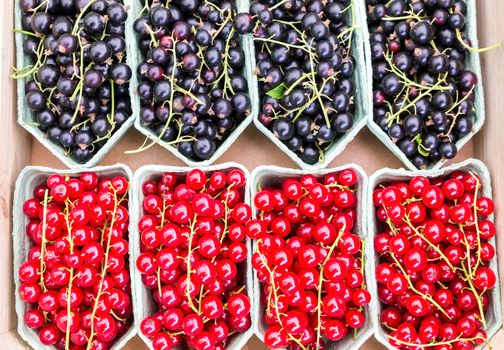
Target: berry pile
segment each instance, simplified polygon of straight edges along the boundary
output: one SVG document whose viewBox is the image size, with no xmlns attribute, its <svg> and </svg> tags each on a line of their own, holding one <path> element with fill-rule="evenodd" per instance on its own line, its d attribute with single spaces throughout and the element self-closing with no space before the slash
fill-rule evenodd
<svg viewBox="0 0 504 350">
<path fill-rule="evenodd" d="M 400 349 L 471 350 L 476 346 L 487 342 L 485 312 L 490 304 L 489 293 L 496 283 L 496 275 L 488 266 L 495 255 L 495 249 L 489 241 L 495 236 L 495 226 L 487 217 L 493 213 L 494 205 L 491 199 L 480 195 L 482 188 L 479 176 L 471 173 L 456 171 L 445 178 L 428 179 L 418 175 L 407 182 L 384 183 L 374 190 L 373 199 L 381 232 L 375 237 L 374 246 L 379 258 L 376 268 L 376 279 L 378 283 L 378 297 L 382 305 L 380 319 L 382 326 L 389 331 L 389 342 Z"/>
<path fill-rule="evenodd" d="M 322 180 L 310 175 L 305 175 L 299 178 L 290 178 L 258 192 L 253 201 L 259 211 L 256 220 L 251 220 L 247 225 L 247 235 L 256 240 L 257 244 L 252 260 L 252 264 L 262 285 L 261 302 L 265 310 L 263 319 L 267 326 L 263 342 L 270 348 L 304 349 L 322 349 L 326 341 L 339 341 L 351 332 L 355 334 L 365 323 L 364 307 L 370 303 L 370 295 L 366 288 L 364 278 L 363 245 L 360 238 L 353 231 L 355 222 L 357 201 L 355 189 L 358 179 L 357 173 L 352 168 L 336 173 L 327 174 Z"/>
<path fill-rule="evenodd" d="M 233 335 L 247 330 L 251 327 L 250 313 L 251 305 L 245 289 L 246 276 L 244 272 L 247 253 L 245 226 L 250 219 L 251 209 L 244 201 L 246 177 L 242 170 L 216 171 L 207 174 L 201 170 L 197 169 L 188 172 L 185 178 L 173 173 L 165 173 L 159 178 L 143 182 L 143 216 L 139 219 L 138 227 L 141 237 L 141 252 L 136 262 L 145 286 L 151 290 L 157 306 L 157 312 L 142 321 L 140 327 L 142 333 L 151 339 L 154 350 L 169 350 L 184 344 L 195 350 L 205 350 L 224 349 Z"/>
<path fill-rule="evenodd" d="M 465 33 L 467 8 L 464 0 L 421 0 L 417 1 L 401 0 L 365 0 L 368 7 L 368 17 L 373 73 L 373 117 L 376 124 L 382 129 L 417 168 L 425 168 L 441 159 L 453 159 L 457 154 L 457 141 L 473 130 L 475 89 L 478 81 L 477 75 L 466 68 L 466 60 L 470 51 L 475 51 Z"/>
<path fill-rule="evenodd" d="M 277 1 L 256 0 L 251 3 L 250 12 L 255 20 L 254 37 L 257 64 L 256 71 L 260 83 L 261 109 L 258 118 L 275 136 L 307 164 L 315 164 L 324 159 L 324 152 L 348 132 L 353 127 L 355 106 L 355 87 L 353 76 L 356 63 L 351 51 L 351 46 L 354 26 L 354 0 L 336 0 L 329 2 L 317 0 L 308 1 L 298 0 L 287 0 Z"/>
<path fill-rule="evenodd" d="M 230 134 L 251 113 L 251 104 L 247 93 L 248 84 L 242 73 L 245 63 L 245 55 L 238 40 L 238 35 L 233 26 L 233 19 L 236 15 L 235 4 L 229 1 L 176 0 L 165 7 L 165 2 L 149 1 L 141 16 L 136 20 L 134 28 L 139 38 L 138 44 L 144 60 L 136 68 L 140 81 L 137 89 L 141 102 L 140 118 L 144 126 L 148 127 L 157 137 L 158 142 L 176 147 L 183 156 L 193 160 L 206 160 L 212 157 L 216 150 Z"/>
<path fill-rule="evenodd" d="M 23 12 L 21 33 L 26 34 L 26 38 L 23 43 L 23 52 L 32 61 L 28 66 L 15 70 L 14 78 L 25 78 L 25 102 L 29 109 L 34 112 L 34 123 L 47 138 L 64 149 L 66 154 L 78 163 L 84 163 L 90 159 L 125 122 L 132 114 L 129 93 L 129 82 L 132 73 L 125 61 L 125 22 L 127 18 L 127 8 L 118 0 L 70 0 L 60 1 L 38 0 L 20 0 L 19 5 Z"/>
<path fill-rule="evenodd" d="M 96 173 L 86 172 L 77 177 L 63 177 L 57 174 L 49 176 L 46 182 L 39 185 L 33 190 L 33 198 L 28 199 L 23 206 L 24 213 L 30 220 L 26 227 L 26 232 L 34 246 L 29 250 L 27 261 L 20 265 L 18 272 L 20 282 L 18 293 L 21 300 L 29 305 L 22 321 L 37 332 L 41 343 L 54 346 L 58 349 L 109 349 L 119 337 L 125 334 L 131 325 L 133 317 L 128 256 L 128 180 L 122 176 L 99 179 Z"/>
</svg>

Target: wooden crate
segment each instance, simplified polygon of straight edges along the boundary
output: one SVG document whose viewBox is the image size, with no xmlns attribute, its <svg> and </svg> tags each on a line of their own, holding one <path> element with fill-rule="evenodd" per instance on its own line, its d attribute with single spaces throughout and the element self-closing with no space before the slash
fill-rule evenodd
<svg viewBox="0 0 504 350">
<path fill-rule="evenodd" d="M 62 164 L 16 123 L 17 118 L 15 84 L 10 78 L 11 70 L 14 64 L 13 5 L 15 0 L 3 0 L 0 12 L 0 46 L 2 50 L 0 65 L 1 80 L 0 85 L 0 131 L 1 135 L 0 160 L 0 342 L 2 349 L 29 349 L 28 345 L 22 341 L 15 330 L 17 319 L 14 311 L 11 233 L 11 207 L 15 179 L 22 168 L 30 164 L 65 168 Z M 504 140 L 503 129 L 504 97 L 502 83 L 504 79 L 504 47 L 482 54 L 482 63 L 486 102 L 487 119 L 483 130 L 470 142 L 465 146 L 454 161 L 460 161 L 470 157 L 478 158 L 485 162 L 491 171 L 496 204 L 497 246 L 497 255 L 504 255 L 504 241 L 500 236 L 504 230 L 504 216 L 502 211 L 504 204 L 504 169 Z M 218 162 L 235 161 L 242 162 L 250 171 L 259 165 L 268 164 L 291 167 L 295 167 L 292 161 L 251 125 L 230 149 L 220 158 Z M 368 130 L 364 129 L 348 147 L 329 166 L 336 166 L 352 162 L 359 164 L 369 174 L 382 167 L 401 167 L 399 160 L 386 149 Z M 137 149 L 145 139 L 132 128 L 112 152 L 105 158 L 102 164 L 113 164 L 119 161 L 128 165 L 134 170 L 143 165 L 150 164 L 183 165 L 181 161 L 159 146 L 155 146 L 140 154 L 128 155 L 123 151 Z M 481 47 L 504 41 L 504 0 L 485 0 L 478 2 L 478 28 Z M 135 337 L 126 345 L 125 350 L 142 350 L 147 349 L 139 337 Z M 501 330 L 492 340 L 495 350 L 504 349 L 504 330 Z M 385 349 L 375 339 L 369 339 L 360 350 L 378 350 Z M 255 336 L 244 349 L 251 350 L 259 350 L 266 349 Z M 504 284 L 504 258 L 500 257 L 500 271 L 501 289 Z"/>
</svg>

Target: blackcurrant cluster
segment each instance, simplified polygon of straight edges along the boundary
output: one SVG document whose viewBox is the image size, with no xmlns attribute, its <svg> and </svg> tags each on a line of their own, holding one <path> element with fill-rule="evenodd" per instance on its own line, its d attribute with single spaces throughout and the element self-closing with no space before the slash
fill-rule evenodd
<svg viewBox="0 0 504 350">
<path fill-rule="evenodd" d="M 36 125 L 44 133 L 48 139 L 64 148 L 66 154 L 78 162 L 83 163 L 89 160 L 125 122 L 132 115 L 129 92 L 129 81 L 131 77 L 131 70 L 125 62 L 125 22 L 128 16 L 126 7 L 118 0 L 20 0 L 19 5 L 23 12 L 21 33 L 27 34 L 23 44 L 24 54 L 30 58 L 30 64 L 15 71 L 14 78 L 25 78 L 25 101 L 28 108 L 34 112 Z"/>
<path fill-rule="evenodd" d="M 156 134 L 159 142 L 176 147 L 183 156 L 193 160 L 206 160 L 212 157 L 216 150 L 235 128 L 250 114 L 251 104 L 247 93 L 248 85 L 242 73 L 245 63 L 245 54 L 238 41 L 238 33 L 233 27 L 233 19 L 236 15 L 235 4 L 229 1 L 203 0 L 176 0 L 167 4 L 154 1 L 148 1 L 142 15 L 136 20 L 134 28 L 138 36 L 138 44 L 144 60 L 136 67 L 140 82 L 137 89 L 141 102 L 140 116 L 142 123 Z"/>
<path fill-rule="evenodd" d="M 313 164 L 323 160 L 324 152 L 351 129 L 354 121 L 355 99 L 355 85 L 353 79 L 353 74 L 356 63 L 351 51 L 351 44 L 354 27 L 354 4 L 352 0 L 333 0 L 329 1 L 313 0 L 255 0 L 250 7 L 250 12 L 257 20 L 254 32 L 257 65 L 256 72 L 260 82 L 261 110 L 258 117 L 260 122 L 271 130 L 271 132 L 306 163 Z"/>
<path fill-rule="evenodd" d="M 465 1 L 457 0 L 421 0 L 417 1 L 401 0 L 366 0 L 368 7 L 368 13 L 373 71 L 373 88 L 374 120 L 417 168 L 425 168 L 443 158 L 448 159 L 454 158 L 457 153 L 456 142 L 473 130 L 475 89 L 478 79 L 475 73 L 467 69 L 465 62 L 468 55 L 473 49 L 469 40 L 465 34 L 467 9 Z"/>
</svg>

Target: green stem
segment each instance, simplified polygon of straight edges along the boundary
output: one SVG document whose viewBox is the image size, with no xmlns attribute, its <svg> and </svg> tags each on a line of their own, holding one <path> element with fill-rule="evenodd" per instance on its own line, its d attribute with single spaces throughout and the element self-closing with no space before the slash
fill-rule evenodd
<svg viewBox="0 0 504 350">
<path fill-rule="evenodd" d="M 47 291 L 44 281 L 44 273 L 46 269 L 45 260 L 46 242 L 47 210 L 49 190 L 47 188 L 44 193 L 43 209 L 42 228 L 41 240 L 42 240 L 40 256 L 40 285 L 43 291 Z"/>
<path fill-rule="evenodd" d="M 169 116 L 166 122 L 164 127 L 157 138 L 150 143 L 151 144 L 145 145 L 147 138 L 142 146 L 135 150 L 126 151 L 125 154 L 133 154 L 142 152 L 150 148 L 156 144 L 161 138 L 164 134 L 168 128 L 173 116 L 173 101 L 175 90 L 175 72 L 177 64 L 176 47 L 177 42 L 172 36 L 173 45 L 172 49 L 173 59 L 173 67 L 170 81 L 170 85 L 171 89 L 170 88 L 169 109 Z"/>
<path fill-rule="evenodd" d="M 193 241 L 195 233 L 196 215 L 190 224 L 190 232 L 188 240 L 188 252 L 186 258 L 186 286 L 185 291 L 187 300 L 190 307 L 196 314 L 199 314 L 198 310 L 195 306 L 190 295 L 190 288 L 191 282 L 190 278 L 192 272 L 191 259 L 193 248 Z"/>
<path fill-rule="evenodd" d="M 74 273 L 74 268 L 70 268 L 70 276 L 69 283 L 67 291 L 67 323 L 65 335 L 65 349 L 68 350 L 70 347 L 70 343 L 71 327 L 73 316 L 71 309 L 71 298 L 73 285 Z M 72 236 L 71 231 L 72 233 L 72 227 L 69 220 L 69 215 L 70 211 L 68 206 L 70 199 L 65 202 L 65 222 L 68 234 L 67 238 L 69 242 L 70 254 L 74 254 L 74 245 Z"/>
<path fill-rule="evenodd" d="M 84 7 L 79 14 L 75 21 L 74 27 L 73 27 L 72 31 L 72 35 L 77 35 L 80 21 L 81 21 L 82 17 L 84 14 L 91 6 L 96 0 L 90 0 Z M 80 42 L 80 39 L 79 40 Z"/>
<path fill-rule="evenodd" d="M 465 48 L 469 51 L 473 53 L 481 53 L 489 51 L 498 48 L 502 46 L 502 43 L 498 43 L 484 48 L 477 48 L 467 45 L 463 39 L 460 29 L 456 29 L 456 35 L 458 40 L 463 46 Z"/>
<path fill-rule="evenodd" d="M 409 276 L 406 272 L 403 267 L 400 263 L 395 256 L 393 252 L 390 252 L 390 255 L 394 261 L 396 266 L 401 270 L 401 272 L 406 279 L 409 285 L 409 287 L 413 292 L 427 300 L 432 304 L 450 320 L 451 320 L 451 318 L 443 308 L 434 300 L 432 296 L 422 293 L 416 289 L 411 280 Z"/>
<path fill-rule="evenodd" d="M 94 302 L 93 309 L 91 315 L 91 323 L 90 334 L 87 345 L 86 350 L 90 350 L 92 345 L 92 341 L 94 336 L 94 322 L 100 299 L 102 295 L 104 278 L 106 274 L 109 262 L 109 256 L 112 236 L 112 232 L 117 218 L 117 210 L 119 206 L 120 202 L 117 197 L 117 193 L 116 189 L 112 187 L 112 191 L 114 192 L 114 207 L 111 213 L 111 218 L 110 227 L 108 233 L 107 242 L 105 247 L 104 260 L 101 271 L 100 276 L 100 280 L 97 293 Z M 106 233 L 106 226 L 101 234 Z"/>
<path fill-rule="evenodd" d="M 318 323 L 317 324 L 317 333 L 316 349 L 320 349 L 320 341 L 322 338 L 321 333 L 322 327 L 321 323 L 322 307 L 322 294 L 324 278 L 324 267 L 327 263 L 331 257 L 333 252 L 340 240 L 346 228 L 345 223 L 340 230 L 339 234 L 330 248 L 326 257 L 324 261 L 321 266 L 319 277 L 319 280 L 317 288 L 318 295 L 317 316 Z"/>
</svg>

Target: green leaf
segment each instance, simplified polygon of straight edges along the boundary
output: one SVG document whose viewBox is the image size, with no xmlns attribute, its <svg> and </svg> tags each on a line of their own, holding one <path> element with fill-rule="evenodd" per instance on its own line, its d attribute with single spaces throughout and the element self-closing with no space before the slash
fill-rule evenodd
<svg viewBox="0 0 504 350">
<path fill-rule="evenodd" d="M 423 157 L 428 157 L 430 153 L 430 150 L 426 148 L 420 143 L 419 143 L 417 147 L 417 149 L 420 155 L 425 156 Z"/>
<path fill-rule="evenodd" d="M 428 157 L 430 153 L 430 149 L 429 149 L 422 145 L 422 139 L 420 134 L 419 134 L 413 139 L 417 144 L 417 150 L 419 154 L 423 156 Z"/>
<path fill-rule="evenodd" d="M 283 95 L 286 90 L 286 87 L 284 83 L 282 83 L 280 84 L 265 94 L 275 99 L 280 99 Z"/>
</svg>

